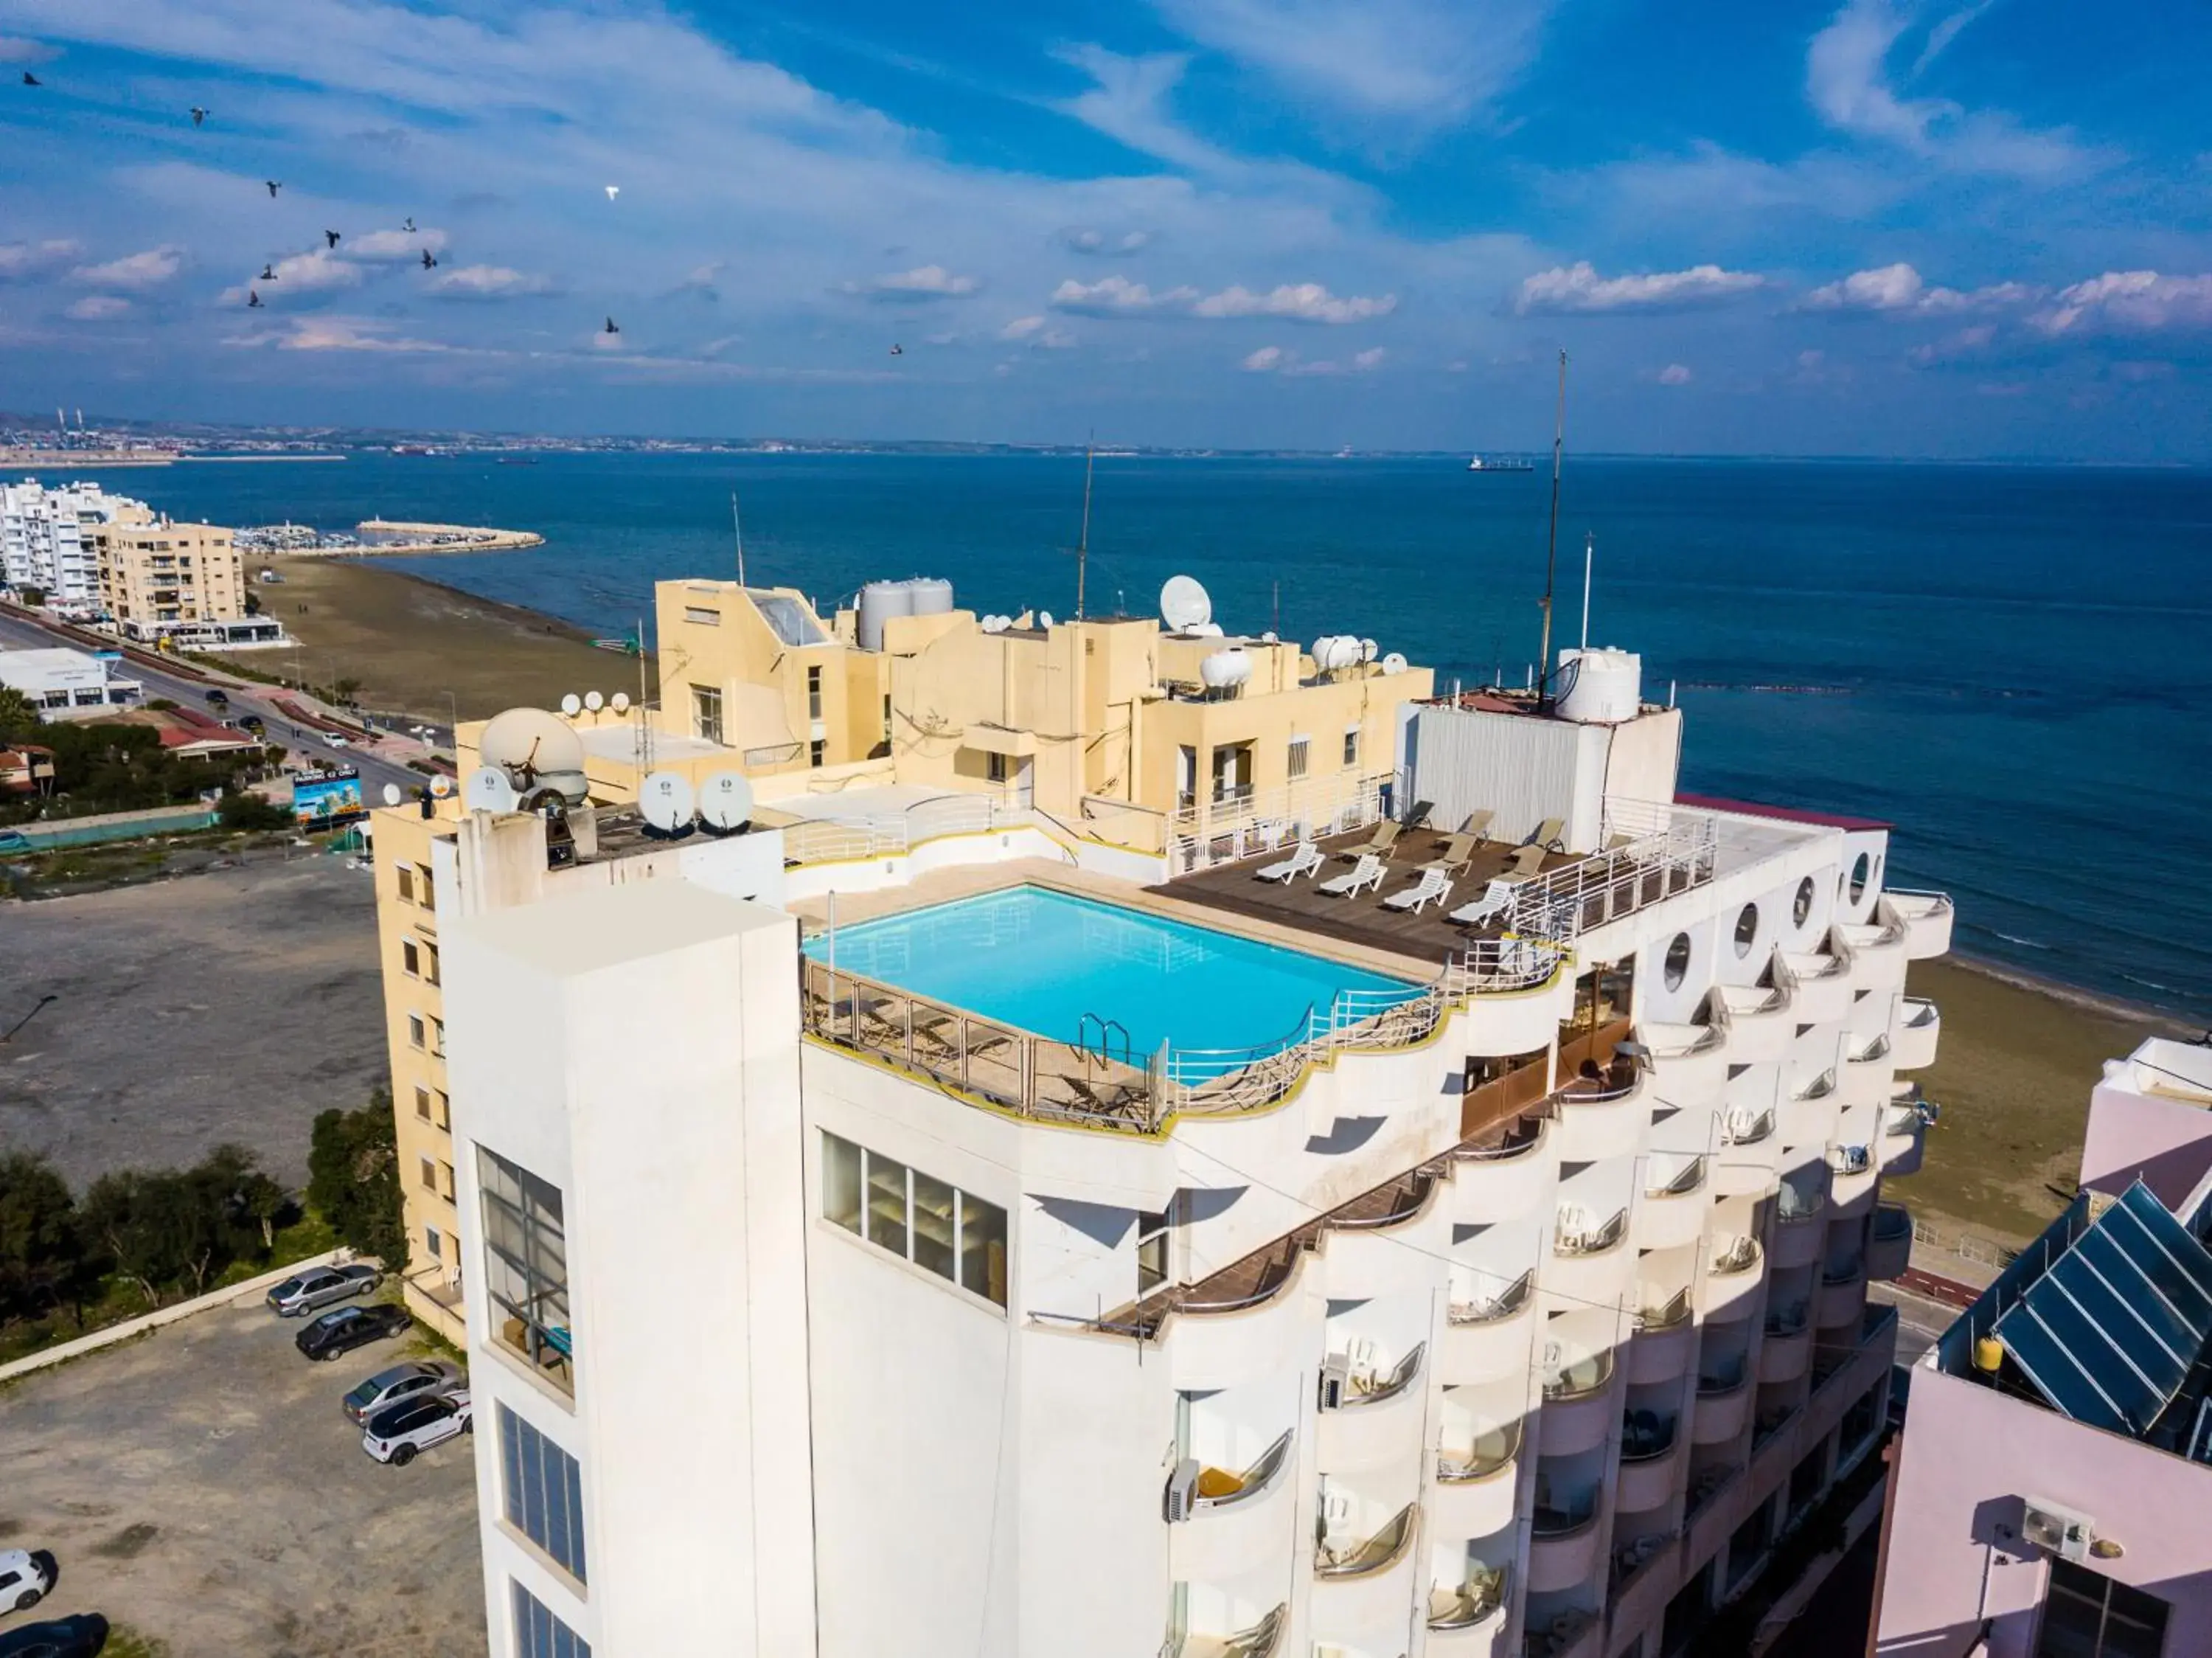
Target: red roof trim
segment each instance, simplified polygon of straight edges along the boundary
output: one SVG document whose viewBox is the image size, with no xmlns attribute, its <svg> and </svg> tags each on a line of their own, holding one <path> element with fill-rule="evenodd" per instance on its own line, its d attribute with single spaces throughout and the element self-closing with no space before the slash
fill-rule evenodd
<svg viewBox="0 0 2212 1658">
<path fill-rule="evenodd" d="M 1822 826 L 1848 832 L 1890 832 L 1895 825 L 1885 820 L 1755 803 L 1724 797 L 1677 794 L 1675 803 L 1695 808 Z"/>
</svg>

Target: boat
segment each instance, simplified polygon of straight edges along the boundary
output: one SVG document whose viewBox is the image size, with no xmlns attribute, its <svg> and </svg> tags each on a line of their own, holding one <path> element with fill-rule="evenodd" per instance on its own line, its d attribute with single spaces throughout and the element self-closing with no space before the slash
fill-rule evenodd
<svg viewBox="0 0 2212 1658">
<path fill-rule="evenodd" d="M 1477 472 L 1529 472 L 1534 471 L 1533 463 L 1526 460 L 1510 459 L 1486 459 L 1479 454 L 1471 457 L 1466 470 Z"/>
</svg>

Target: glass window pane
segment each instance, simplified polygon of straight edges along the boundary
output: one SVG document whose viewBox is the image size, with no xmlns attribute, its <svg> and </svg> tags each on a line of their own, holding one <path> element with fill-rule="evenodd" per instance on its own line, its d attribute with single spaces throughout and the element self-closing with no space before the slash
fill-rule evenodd
<svg viewBox="0 0 2212 1658">
<path fill-rule="evenodd" d="M 907 1167 L 870 1151 L 866 1158 L 867 1239 L 903 1258 L 907 1253 Z"/>
<path fill-rule="evenodd" d="M 954 1190 L 950 1185 L 917 1171 L 914 1174 L 913 1215 L 913 1258 L 917 1264 L 949 1280 L 954 1277 L 955 1239 L 954 1228 Z"/>
<path fill-rule="evenodd" d="M 1005 1210 L 965 1192 L 962 1193 L 961 1282 L 964 1287 L 1004 1308 L 1006 1303 L 1006 1218 Z"/>
<path fill-rule="evenodd" d="M 822 1137 L 823 1210 L 826 1218 L 857 1234 L 862 1231 L 860 1156 L 860 1148 L 851 1143 L 825 1131 Z"/>
</svg>

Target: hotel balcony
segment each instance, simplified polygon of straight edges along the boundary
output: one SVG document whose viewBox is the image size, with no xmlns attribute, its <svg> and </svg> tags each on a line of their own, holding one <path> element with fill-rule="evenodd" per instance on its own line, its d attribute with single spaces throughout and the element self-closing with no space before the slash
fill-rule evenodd
<svg viewBox="0 0 2212 1658">
<path fill-rule="evenodd" d="M 1624 1208 L 1601 1220 L 1592 1216 L 1578 1204 L 1561 1204 L 1553 1239 L 1552 1252 L 1540 1275 L 1540 1288 L 1568 1300 L 1587 1305 L 1618 1302 L 1627 1289 L 1635 1265 L 1636 1252 L 1628 1246 L 1628 1212 Z"/>
<path fill-rule="evenodd" d="M 1493 1290 L 1462 1289 L 1455 1272 L 1445 1328 L 1440 1339 L 1439 1376 L 1446 1386 L 1477 1383 L 1508 1375 L 1526 1374 L 1535 1307 L 1534 1272 L 1527 1272 Z"/>
<path fill-rule="evenodd" d="M 1617 1510 L 1634 1514 L 1658 1509 L 1671 1500 L 1676 1484 L 1682 1448 L 1679 1415 L 1645 1409 L 1629 1411 L 1623 1421 L 1621 1452 L 1615 1484 Z"/>
<path fill-rule="evenodd" d="M 1774 1269 L 1789 1270 L 1810 1265 L 1820 1259 L 1825 1247 L 1827 1199 L 1824 1190 L 1810 1189 L 1808 1177 L 1800 1175 L 1801 1186 L 1786 1179 L 1781 1183 L 1771 1250 Z"/>
<path fill-rule="evenodd" d="M 1880 1164 L 1873 1148 L 1864 1144 L 1830 1145 L 1825 1156 L 1830 1173 L 1829 1214 L 1831 1219 L 1863 1218 L 1871 1203 L 1881 1176 Z"/>
<path fill-rule="evenodd" d="M 1763 1386 L 1791 1381 L 1804 1375 L 1809 1364 L 1812 1344 L 1811 1305 L 1809 1295 L 1785 1304 L 1770 1307 L 1765 1320 L 1765 1337 L 1759 1357 L 1759 1379 Z"/>
<path fill-rule="evenodd" d="M 1543 1360 L 1542 1404 L 1539 1427 L 1540 1450 L 1547 1458 L 1578 1454 L 1604 1443 L 1617 1414 L 1614 1382 L 1619 1370 L 1611 1349 L 1580 1353 L 1564 1350 L 1560 1343 L 1549 1344 Z"/>
<path fill-rule="evenodd" d="M 1927 1111 L 1916 1099 L 1907 1103 L 1892 1104 L 1884 1109 L 1879 1150 L 1882 1172 L 1886 1176 L 1904 1177 L 1917 1172 L 1923 1162 L 1925 1132 L 1930 1120 Z"/>
<path fill-rule="evenodd" d="M 1844 923 L 1839 930 L 1852 952 L 1852 982 L 1856 990 L 1874 991 L 1897 990 L 1903 985 L 1909 960 L 1905 948 L 1906 929 L 1885 901 L 1878 902 L 1874 923 Z"/>
<path fill-rule="evenodd" d="M 1638 1287 L 1638 1304 L 1628 1346 L 1628 1381 L 1638 1385 L 1675 1380 L 1686 1372 L 1697 1342 L 1692 1289 L 1686 1285 L 1667 1295 L 1653 1285 Z"/>
<path fill-rule="evenodd" d="M 1947 894 L 1891 888 L 1885 893 L 1883 900 L 1905 928 L 1905 951 L 1910 960 L 1917 960 L 1945 955 L 1950 949 L 1954 909 Z"/>
<path fill-rule="evenodd" d="M 1254 1624 L 1237 1632 L 1219 1635 L 1195 1632 L 1186 1634 L 1177 1642 L 1163 1649 L 1164 1658 L 1279 1658 L 1290 1623 L 1288 1605 L 1279 1605 Z"/>
<path fill-rule="evenodd" d="M 1634 1226 L 1637 1247 L 1641 1250 L 1678 1247 L 1695 1242 L 1702 1234 L 1709 1206 L 1705 1193 L 1709 1168 L 1708 1159 L 1699 1155 L 1653 1152 L 1645 1165 L 1643 1201 L 1637 1208 Z"/>
<path fill-rule="evenodd" d="M 1656 1094 L 1679 1105 L 1692 1106 L 1718 1100 L 1729 1061 L 1727 1029 L 1718 1023 L 1652 1023 L 1636 1026 L 1635 1039 L 1645 1049 Z"/>
<path fill-rule="evenodd" d="M 1796 1084 L 1782 1111 L 1784 1140 L 1794 1145 L 1825 1143 L 1834 1136 L 1844 1102 L 1839 1095 L 1837 1075 L 1832 1066 Z"/>
<path fill-rule="evenodd" d="M 1908 996 L 1899 1001 L 1897 1022 L 1891 1041 L 1894 1065 L 1900 1070 L 1917 1070 L 1935 1063 L 1941 1032 L 1941 1011 L 1932 1000 Z"/>
<path fill-rule="evenodd" d="M 1419 1443 L 1424 1425 L 1425 1390 L 1415 1385 L 1425 1355 L 1425 1344 L 1418 1344 L 1386 1370 L 1358 1356 L 1332 1354 L 1322 1367 L 1319 1391 L 1320 1419 L 1316 1450 L 1322 1466 L 1332 1473 L 1385 1466 L 1405 1460 Z"/>
<path fill-rule="evenodd" d="M 1701 1368 L 1698 1381 L 1692 1438 L 1698 1445 L 1726 1443 L 1736 1439 L 1747 1423 L 1753 1392 L 1747 1356 L 1740 1352 L 1717 1358 Z"/>
<path fill-rule="evenodd" d="M 1712 1190 L 1717 1198 L 1761 1196 L 1772 1188 L 1776 1179 L 1775 1161 L 1781 1145 L 1776 1113 L 1771 1108 L 1736 1107 L 1723 1116 L 1721 1131 L 1722 1149 L 1712 1171 Z"/>
<path fill-rule="evenodd" d="M 1594 1484 L 1584 1489 L 1564 1494 L 1554 1492 L 1538 1497 L 1532 1520 L 1528 1574 L 1528 1588 L 1534 1593 L 1546 1594 L 1573 1588 L 1590 1582 L 1600 1565 L 1604 1528 L 1601 1526 L 1601 1491 Z"/>
<path fill-rule="evenodd" d="M 1294 1460 L 1295 1434 L 1288 1429 L 1255 1461 L 1240 1473 L 1185 1460 L 1170 1478 L 1163 1509 L 1172 1527 L 1170 1550 L 1175 1579 L 1186 1582 L 1231 1581 L 1268 1564 L 1279 1555 L 1296 1481 L 1286 1471 Z"/>
<path fill-rule="evenodd" d="M 1492 1566 L 1472 1562 L 1466 1579 L 1456 1586 L 1433 1585 L 1429 1600 L 1427 1651 L 1433 1654 L 1465 1655 L 1492 1654 L 1508 1619 L 1510 1580 L 1510 1563 Z"/>
<path fill-rule="evenodd" d="M 1402 1639 L 1407 1609 L 1413 1598 L 1420 1505 L 1410 1502 L 1374 1532 L 1363 1537 L 1348 1537 L 1328 1530 L 1316 1545 L 1311 1609 L 1312 1629 L 1334 1637 L 1352 1637 L 1394 1624 Z"/>
<path fill-rule="evenodd" d="M 1843 951 L 1783 952 L 1780 960 L 1790 984 L 1793 1016 L 1799 1024 L 1839 1022 L 1847 1015 L 1854 999 L 1847 946 Z"/>
<path fill-rule="evenodd" d="M 1651 1113 L 1643 1087 L 1644 1073 L 1633 1062 L 1615 1064 L 1607 1075 L 1569 1082 L 1556 1093 L 1558 1155 L 1563 1162 L 1589 1162 L 1634 1155 Z"/>
<path fill-rule="evenodd" d="M 1866 1269 L 1869 1278 L 1880 1281 L 1894 1281 L 1909 1268 L 1913 1236 L 1913 1222 L 1910 1211 L 1901 1205 L 1882 1204 L 1877 1208 L 1871 1222 L 1866 1251 Z"/>
<path fill-rule="evenodd" d="M 1866 1302 L 1867 1277 L 1863 1255 L 1855 1252 L 1845 1259 L 1832 1262 L 1823 1268 L 1821 1281 L 1814 1295 L 1814 1321 L 1818 1328 L 1827 1331 L 1844 1325 L 1856 1325 L 1863 1316 Z"/>
<path fill-rule="evenodd" d="M 1459 1223 L 1488 1225 L 1535 1211 L 1554 1188 L 1558 1161 L 1552 1138 L 1553 1125 L 1548 1115 L 1524 1118 L 1509 1126 L 1502 1139 L 1487 1145 L 1462 1145 L 1450 1155 L 1451 1216 Z"/>
<path fill-rule="evenodd" d="M 1795 1037 L 1796 1021 L 1787 987 L 1746 986 L 1720 986 L 1713 992 L 1726 1012 L 1728 1030 L 1728 1060 L 1732 1064 L 1776 1062 L 1787 1058 Z"/>
<path fill-rule="evenodd" d="M 1743 1320 L 1754 1312 L 1764 1288 L 1763 1253 L 1757 1240 L 1742 1235 L 1715 1238 L 1706 1271 L 1705 1319 L 1708 1324 Z"/>
<path fill-rule="evenodd" d="M 1429 1500 L 1432 1531 L 1440 1539 L 1492 1537 L 1514 1523 L 1518 1471 L 1524 1436 L 1524 1423 L 1517 1421 L 1508 1425 L 1488 1427 L 1466 1442 L 1448 1442 L 1437 1454 L 1435 1485 Z"/>
</svg>

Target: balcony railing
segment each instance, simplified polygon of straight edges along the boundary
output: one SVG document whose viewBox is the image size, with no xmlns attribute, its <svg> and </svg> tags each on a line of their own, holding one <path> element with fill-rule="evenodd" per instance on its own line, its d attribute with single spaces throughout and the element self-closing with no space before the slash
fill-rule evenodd
<svg viewBox="0 0 2212 1658">
<path fill-rule="evenodd" d="M 1316 1544 L 1315 1570 L 1317 1579 L 1339 1580 L 1367 1576 L 1388 1569 L 1403 1555 L 1414 1536 L 1419 1503 L 1408 1503 L 1372 1536 L 1354 1544 L 1333 1545 L 1324 1538 Z"/>
<path fill-rule="evenodd" d="M 1714 1276 L 1735 1276 L 1753 1270 L 1759 1265 L 1762 1252 L 1756 1239 L 1738 1234 L 1723 1240 L 1709 1262 L 1709 1270 Z"/>
<path fill-rule="evenodd" d="M 1876 1209 L 1871 1225 L 1871 1236 L 1874 1240 L 1889 1242 L 1910 1236 L 1913 1229 L 1913 1221 L 1910 1210 L 1899 1205 L 1882 1204 Z"/>
<path fill-rule="evenodd" d="M 1628 1216 L 1625 1208 L 1600 1223 L 1590 1224 L 1586 1217 L 1571 1217 L 1563 1213 L 1553 1238 L 1553 1253 L 1564 1257 L 1583 1257 L 1605 1253 L 1620 1245 L 1626 1235 Z"/>
<path fill-rule="evenodd" d="M 1765 1331 L 1769 1337 L 1782 1338 L 1793 1338 L 1804 1332 L 1809 1324 L 1809 1303 L 1802 1300 L 1792 1303 L 1770 1308 L 1765 1317 Z"/>
<path fill-rule="evenodd" d="M 1826 1192 L 1818 1190 L 1805 1190 L 1786 1180 L 1781 1183 L 1778 1197 L 1778 1216 L 1783 1224 L 1794 1224 L 1807 1222 L 1817 1217 L 1826 1209 L 1828 1201 Z"/>
<path fill-rule="evenodd" d="M 1723 1143 L 1733 1146 L 1742 1146 L 1762 1143 L 1772 1134 L 1776 1126 L 1775 1113 L 1770 1109 L 1751 1112 L 1739 1108 L 1728 1113 L 1723 1124 Z"/>
<path fill-rule="evenodd" d="M 1510 920 L 1513 930 L 1571 941 L 1587 931 L 1712 880 L 1718 843 L 1716 822 L 1709 816 L 1666 806 L 1608 800 L 1606 806 L 1607 842 L 1626 834 L 1627 843 L 1569 863 L 1513 887 Z"/>
<path fill-rule="evenodd" d="M 1745 1354 L 1734 1354 L 1715 1359 L 1701 1366 L 1697 1381 L 1697 1392 L 1699 1397 L 1716 1397 L 1731 1393 L 1745 1385 L 1749 1375 L 1747 1358 Z"/>
<path fill-rule="evenodd" d="M 1623 1420 L 1621 1460 L 1625 1463 L 1649 1462 L 1666 1455 L 1674 1446 L 1679 1429 L 1679 1417 L 1671 1413 L 1662 1415 L 1646 1407 L 1627 1411 Z"/>
<path fill-rule="evenodd" d="M 1294 1432 L 1287 1429 L 1249 1467 L 1239 1475 L 1208 1466 L 1200 1472 L 1191 1506 L 1195 1513 L 1229 1508 L 1260 1495 L 1268 1490 L 1288 1460 L 1294 1440 Z"/>
<path fill-rule="evenodd" d="M 1484 1620 L 1504 1603 L 1510 1583 L 1510 1566 L 1492 1567 L 1477 1562 L 1470 1565 L 1466 1580 L 1455 1589 L 1434 1588 L 1431 1597 L 1427 1624 L 1433 1631 L 1453 1631 L 1468 1628 Z"/>
<path fill-rule="evenodd" d="M 1641 1332 L 1651 1333 L 1677 1327 L 1690 1317 L 1692 1308 L 1692 1299 L 1690 1289 L 1686 1286 L 1662 1300 L 1646 1302 L 1639 1306 L 1635 1314 L 1635 1328 Z"/>
<path fill-rule="evenodd" d="M 1832 1146 L 1827 1149 L 1827 1161 L 1830 1169 L 1836 1174 L 1850 1176 L 1866 1173 L 1873 1167 L 1873 1157 L 1870 1149 L 1863 1144 Z"/>
<path fill-rule="evenodd" d="M 1279 1605 L 1254 1625 L 1232 1636 L 1218 1637 L 1193 1633 L 1170 1638 L 1161 1647 L 1160 1658 L 1276 1658 L 1289 1621 L 1287 1605 Z"/>
<path fill-rule="evenodd" d="M 1520 1454 L 1523 1436 L 1523 1423 L 1517 1420 L 1505 1427 L 1491 1428 L 1475 1436 L 1465 1449 L 1448 1446 L 1437 1453 L 1437 1478 L 1445 1484 L 1463 1484 L 1485 1479 L 1510 1466 Z"/>
<path fill-rule="evenodd" d="M 1835 1070 L 1831 1067 L 1797 1088 L 1793 1095 L 1794 1099 L 1800 1101 L 1810 1101 L 1826 1098 L 1834 1093 L 1838 1085 Z"/>
<path fill-rule="evenodd" d="M 1462 1301 L 1455 1299 L 1448 1307 L 1448 1321 L 1456 1326 L 1496 1322 L 1512 1316 L 1526 1304 L 1534 1283 L 1534 1271 L 1524 1272 L 1496 1295 Z"/>
<path fill-rule="evenodd" d="M 1600 1493 L 1595 1486 L 1585 1491 L 1569 1495 L 1565 1498 L 1539 1496 L 1532 1515 L 1532 1534 L 1538 1539 L 1559 1538 L 1572 1534 L 1591 1525 L 1598 1515 Z"/>
<path fill-rule="evenodd" d="M 1873 1064 L 1887 1058 L 1890 1051 L 1890 1040 L 1887 1033 L 1880 1033 L 1863 1040 L 1854 1039 L 1847 1043 L 1846 1059 L 1850 1064 Z"/>
<path fill-rule="evenodd" d="M 1668 1166 L 1662 1160 L 1668 1154 L 1660 1154 L 1654 1156 L 1644 1189 L 1646 1198 L 1666 1198 L 1684 1196 L 1695 1192 L 1704 1185 L 1706 1169 L 1706 1159 L 1702 1155 L 1690 1155 L 1674 1173 L 1662 1177 L 1662 1171 Z"/>
<path fill-rule="evenodd" d="M 1351 1371 L 1340 1393 L 1332 1404 L 1328 1389 L 1328 1367 L 1324 1366 L 1322 1409 L 1349 1410 L 1382 1403 L 1404 1393 L 1418 1375 L 1425 1349 L 1425 1343 L 1416 1344 L 1389 1373 Z"/>
<path fill-rule="evenodd" d="M 1615 1370 L 1614 1355 L 1609 1348 L 1593 1354 L 1570 1358 L 1550 1350 L 1545 1355 L 1542 1393 L 1547 1403 L 1563 1403 L 1593 1396 L 1607 1388 Z"/>
<path fill-rule="evenodd" d="M 1309 839 L 1350 832 L 1377 824 L 1384 815 L 1384 793 L 1395 781 L 1395 773 L 1388 772 L 1346 779 L 1338 776 L 1298 779 L 1261 792 L 1245 787 L 1226 801 L 1182 794 L 1164 827 L 1171 878 Z"/>
<path fill-rule="evenodd" d="M 1824 1264 L 1822 1279 L 1825 1285 L 1841 1287 L 1853 1283 L 1863 1276 L 1864 1264 L 1863 1257 L 1856 1253 L 1845 1259 Z"/>
</svg>

